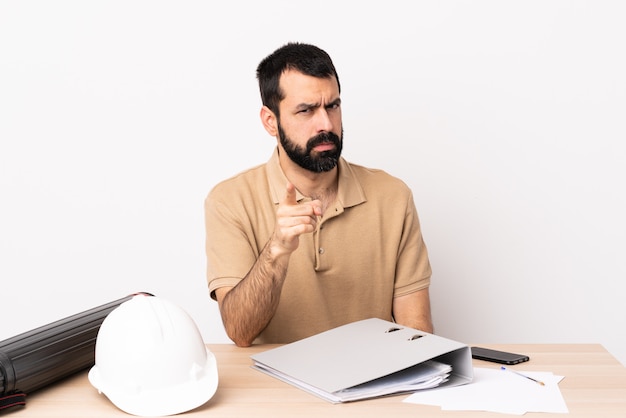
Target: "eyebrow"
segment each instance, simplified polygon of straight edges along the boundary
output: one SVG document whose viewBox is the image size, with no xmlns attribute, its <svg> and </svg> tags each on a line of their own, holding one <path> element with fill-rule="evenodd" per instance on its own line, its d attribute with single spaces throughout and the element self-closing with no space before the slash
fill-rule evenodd
<svg viewBox="0 0 626 418">
<path fill-rule="evenodd" d="M 302 103 L 298 105 L 294 108 L 298 111 L 313 109 L 317 108 L 321 106 L 320 103 Z M 341 98 L 337 98 L 331 102 L 326 104 L 325 107 L 330 107 L 341 104 Z"/>
</svg>

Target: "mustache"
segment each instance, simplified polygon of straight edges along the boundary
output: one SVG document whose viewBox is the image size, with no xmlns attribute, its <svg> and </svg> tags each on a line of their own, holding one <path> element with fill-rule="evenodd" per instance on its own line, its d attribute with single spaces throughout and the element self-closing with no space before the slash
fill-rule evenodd
<svg viewBox="0 0 626 418">
<path fill-rule="evenodd" d="M 341 140 L 337 135 L 331 132 L 323 132 L 311 138 L 307 141 L 307 151 L 311 151 L 315 146 L 326 143 L 330 143 L 334 144 L 338 148 L 339 148 Z"/>
</svg>

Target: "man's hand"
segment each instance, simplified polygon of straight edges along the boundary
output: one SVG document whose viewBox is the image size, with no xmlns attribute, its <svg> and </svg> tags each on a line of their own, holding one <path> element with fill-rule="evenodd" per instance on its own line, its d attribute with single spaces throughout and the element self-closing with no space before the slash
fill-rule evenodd
<svg viewBox="0 0 626 418">
<path fill-rule="evenodd" d="M 274 256 L 289 254 L 296 250 L 299 244 L 299 237 L 301 234 L 314 232 L 317 226 L 318 217 L 322 215 L 322 206 L 319 200 L 310 201 L 299 204 L 296 200 L 296 191 L 293 184 L 288 183 L 286 187 L 286 194 L 283 200 L 281 201 L 277 210 L 275 230 L 271 239 L 271 251 Z"/>
</svg>

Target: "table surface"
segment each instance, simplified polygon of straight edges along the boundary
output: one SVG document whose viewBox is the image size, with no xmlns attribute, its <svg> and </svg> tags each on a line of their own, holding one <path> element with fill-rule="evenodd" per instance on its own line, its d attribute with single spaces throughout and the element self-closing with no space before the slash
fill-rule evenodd
<svg viewBox="0 0 626 418">
<path fill-rule="evenodd" d="M 216 394 L 204 405 L 183 415 L 188 416 L 276 418 L 283 417 L 377 417 L 501 417 L 506 415 L 480 411 L 443 411 L 437 406 L 432 406 L 403 403 L 407 395 L 401 395 L 342 404 L 332 404 L 251 368 L 252 362 L 249 355 L 276 347 L 272 345 L 263 345 L 241 348 L 228 344 L 208 344 L 209 349 L 215 354 L 218 363 L 219 385 Z M 598 417 L 626 417 L 626 368 L 599 344 L 514 344 L 500 345 L 490 344 L 482 346 L 530 355 L 530 361 L 516 366 L 516 370 L 546 371 L 565 376 L 559 385 L 570 412 L 569 417 L 593 418 Z M 105 396 L 100 394 L 89 384 L 86 371 L 28 395 L 27 406 L 2 415 L 13 418 L 128 417 L 129 415 L 116 408 Z M 474 367 L 499 367 L 493 363 L 473 360 Z M 554 416 L 564 417 L 564 414 L 529 413 L 525 416 L 549 417 Z"/>
</svg>

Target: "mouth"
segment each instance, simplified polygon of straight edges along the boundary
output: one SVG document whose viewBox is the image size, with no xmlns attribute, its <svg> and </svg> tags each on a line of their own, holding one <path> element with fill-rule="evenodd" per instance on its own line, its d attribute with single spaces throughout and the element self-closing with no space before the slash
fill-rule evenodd
<svg viewBox="0 0 626 418">
<path fill-rule="evenodd" d="M 319 144 L 314 147 L 313 148 L 314 151 L 318 152 L 322 152 L 331 150 L 335 149 L 335 144 L 329 142 L 325 142 L 320 144 Z"/>
</svg>

